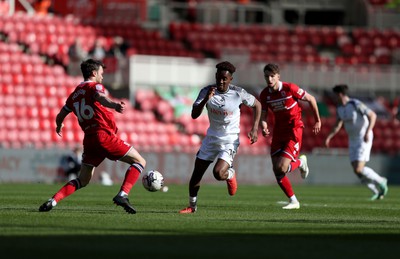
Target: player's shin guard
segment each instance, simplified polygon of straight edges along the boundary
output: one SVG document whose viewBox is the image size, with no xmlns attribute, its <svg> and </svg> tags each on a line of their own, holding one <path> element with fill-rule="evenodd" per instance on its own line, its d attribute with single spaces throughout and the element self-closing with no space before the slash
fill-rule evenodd
<svg viewBox="0 0 400 259">
<path fill-rule="evenodd" d="M 53 197 L 54 199 L 57 203 L 63 199 L 67 197 L 82 187 L 81 183 L 79 179 L 80 178 L 77 178 L 70 181 L 61 188 Z"/>
<path fill-rule="evenodd" d="M 125 177 L 121 187 L 121 191 L 125 192 L 128 195 L 133 186 L 135 184 L 144 168 L 141 164 L 137 163 L 133 163 L 128 169 L 125 175 Z"/>
<path fill-rule="evenodd" d="M 292 187 L 292 186 L 288 177 L 285 176 L 287 175 L 282 175 L 284 176 L 276 176 L 277 181 L 280 187 L 285 194 L 288 198 L 292 197 L 294 194 Z"/>
</svg>

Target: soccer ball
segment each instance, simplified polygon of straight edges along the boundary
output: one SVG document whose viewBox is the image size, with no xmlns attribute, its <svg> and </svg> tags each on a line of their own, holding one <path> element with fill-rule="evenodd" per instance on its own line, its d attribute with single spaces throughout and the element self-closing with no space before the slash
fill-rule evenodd
<svg viewBox="0 0 400 259">
<path fill-rule="evenodd" d="M 147 173 L 143 175 L 142 179 L 142 183 L 145 189 L 151 192 L 155 192 L 160 190 L 164 185 L 164 179 L 163 175 L 159 172 L 155 170 L 151 170 L 147 172 Z"/>
</svg>

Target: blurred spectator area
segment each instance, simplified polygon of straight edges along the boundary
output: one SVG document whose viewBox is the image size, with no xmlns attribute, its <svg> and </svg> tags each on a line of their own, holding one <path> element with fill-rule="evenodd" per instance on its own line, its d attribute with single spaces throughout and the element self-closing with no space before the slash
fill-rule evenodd
<svg viewBox="0 0 400 259">
<path fill-rule="evenodd" d="M 20 43 L 29 53 L 43 55 L 47 58 L 50 58 L 63 65 L 67 65 L 69 61 L 68 56 L 68 47 L 73 44 L 76 38 L 83 38 L 82 44 L 84 49 L 88 52 L 94 45 L 97 39 L 101 39 L 107 51 L 113 43 L 113 39 L 116 35 L 122 37 L 129 44 L 128 55 L 136 53 L 141 54 L 172 56 L 188 56 L 202 58 L 201 52 L 193 52 L 189 50 L 180 42 L 171 40 L 161 37 L 157 30 L 145 30 L 138 25 L 125 20 L 103 19 L 94 19 L 82 21 L 75 17 L 71 16 L 61 17 L 49 15 L 33 16 L 26 13 L 19 12 L 12 16 L 4 15 L 0 16 L 0 31 L 9 43 Z"/>
<path fill-rule="evenodd" d="M 106 50 L 110 49 L 114 36 L 121 36 L 128 45 L 127 56 L 134 53 L 152 55 L 193 57 L 200 58 L 206 57 L 221 58 L 224 49 L 230 49 L 247 52 L 250 60 L 264 62 L 268 60 L 279 62 L 317 63 L 353 64 L 390 64 L 400 62 L 398 55 L 400 51 L 400 31 L 393 29 L 380 30 L 368 28 L 357 28 L 350 30 L 340 27 L 299 26 L 291 27 L 286 26 L 254 25 L 237 26 L 225 25 L 213 25 L 183 22 L 171 22 L 169 28 L 169 38 L 162 36 L 159 31 L 146 29 L 130 21 L 106 18 L 100 19 L 81 20 L 72 16 L 68 16 L 64 18 L 50 15 L 32 16 L 25 13 L 18 13 L 12 16 L 4 15 L 0 17 L 0 32 L 6 37 L 8 42 L 22 44 L 29 53 L 43 55 L 65 66 L 69 63 L 68 49 L 78 37 L 86 39 L 81 43 L 87 52 L 93 47 L 97 39 L 101 39 Z"/>
<path fill-rule="evenodd" d="M 69 76 L 64 69 L 69 62 L 67 53 L 70 45 L 79 37 L 83 38 L 83 47 L 88 51 L 98 39 L 103 39 L 106 48 L 110 47 L 115 36 L 121 36 L 130 45 L 126 55 L 140 54 L 195 57 L 201 59 L 205 57 L 220 58 L 223 48 L 242 49 L 248 52 L 251 62 L 260 62 L 275 61 L 279 63 L 293 62 L 322 64 L 331 63 L 338 65 L 363 63 L 369 65 L 390 64 L 395 63 L 394 54 L 400 50 L 400 34 L 398 30 L 390 29 L 381 30 L 362 28 L 350 30 L 340 27 L 292 26 L 294 27 L 250 25 L 243 26 L 215 25 L 181 22 L 174 22 L 169 25 L 169 38 L 154 29 L 146 29 L 137 24 L 115 19 L 107 19 L 81 20 L 73 16 L 59 17 L 52 15 L 31 16 L 25 13 L 17 13 L 13 15 L 0 15 L 0 142 L 3 148 L 33 146 L 39 148 L 73 146 L 82 142 L 83 134 L 76 121 L 71 117 L 67 119 L 63 140 L 56 135 L 54 121 L 67 96 L 81 80 L 81 76 Z M 195 152 L 208 127 L 208 120 L 205 114 L 196 120 L 191 119 L 190 114 L 192 102 L 197 95 L 199 89 L 184 89 L 172 86 L 168 88 L 149 89 L 138 87 L 135 97 L 135 107 L 128 107 L 125 115 L 116 114 L 120 135 L 141 150 Z M 323 140 L 334 121 L 334 107 L 327 98 L 320 100 L 319 104 L 323 112 L 322 131 L 317 137 L 312 135 L 313 120 L 305 106 L 305 125 L 303 149 L 306 152 L 323 146 Z M 380 116 L 375 129 L 375 139 L 373 151 L 391 154 L 398 153 L 400 149 L 398 123 L 390 118 Z M 241 125 L 241 152 L 263 154 L 267 153 L 270 140 L 259 135 L 259 141 L 251 146 L 246 136 L 251 127 L 252 115 L 250 108 L 243 107 Z M 331 140 L 334 147 L 347 147 L 343 133 Z M 370 101 L 372 105 L 376 105 L 379 100 L 376 97 Z M 382 107 L 391 105 L 386 103 L 382 106 L 375 106 L 376 111 Z"/>
</svg>

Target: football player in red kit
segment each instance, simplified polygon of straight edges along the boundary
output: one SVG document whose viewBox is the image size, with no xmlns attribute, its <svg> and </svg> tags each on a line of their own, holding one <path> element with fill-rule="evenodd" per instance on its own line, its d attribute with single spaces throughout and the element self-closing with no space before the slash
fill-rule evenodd
<svg viewBox="0 0 400 259">
<path fill-rule="evenodd" d="M 274 174 L 280 187 L 289 199 L 289 203 L 282 209 L 300 209 L 300 204 L 295 195 L 289 179 L 286 174 L 299 168 L 303 180 L 308 176 L 309 170 L 307 163 L 307 159 L 305 155 L 299 155 L 302 143 L 302 136 L 304 125 L 301 116 L 301 108 L 298 102 L 299 100 L 304 101 L 309 103 L 313 113 L 315 121 L 313 128 L 314 134 L 319 134 L 321 127 L 321 122 L 317 105 L 315 98 L 295 84 L 280 81 L 280 75 L 279 66 L 275 64 L 267 64 L 264 68 L 264 75 L 267 85 L 262 91 L 260 95 L 260 101 L 262 105 L 261 125 L 263 137 L 266 137 L 270 135 L 267 122 L 268 108 L 274 113 L 274 123 L 271 150 L 271 155 Z"/>
<path fill-rule="evenodd" d="M 122 102 L 116 102 L 110 99 L 107 95 L 107 91 L 102 84 L 104 70 L 105 66 L 101 61 L 89 59 L 81 63 L 81 69 L 84 81 L 77 86 L 67 99 L 56 118 L 56 133 L 61 136 L 62 130 L 64 125 L 63 122 L 67 115 L 73 112 L 78 120 L 80 126 L 84 133 L 82 162 L 81 169 L 77 178 L 70 181 L 65 185 L 51 198 L 39 207 L 39 211 L 43 212 L 51 210 L 59 202 L 79 189 L 86 186 L 90 181 L 93 175 L 95 168 L 106 158 L 113 160 L 119 160 L 129 164 L 130 166 L 127 171 L 119 193 L 113 198 L 113 202 L 117 205 L 122 206 L 127 213 L 135 214 L 136 210 L 129 202 L 128 195 L 131 189 L 138 179 L 146 164 L 145 159 L 140 155 L 136 149 L 116 136 L 117 129 L 113 113 L 109 109 L 122 113 L 126 105 Z"/>
</svg>

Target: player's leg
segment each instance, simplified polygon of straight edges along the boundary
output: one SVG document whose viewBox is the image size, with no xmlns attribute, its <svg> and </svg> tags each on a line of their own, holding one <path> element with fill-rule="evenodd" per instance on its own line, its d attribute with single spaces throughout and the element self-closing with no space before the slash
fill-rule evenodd
<svg viewBox="0 0 400 259">
<path fill-rule="evenodd" d="M 219 158 L 216 163 L 213 170 L 213 174 L 216 180 L 221 181 L 225 180 L 227 182 L 227 186 L 229 195 L 234 196 L 237 190 L 237 184 L 236 173 L 235 171 L 229 163 L 223 159 Z"/>
<path fill-rule="evenodd" d="M 121 191 L 123 195 L 128 195 L 130 191 L 133 186 L 137 181 L 141 173 L 144 169 L 146 165 L 146 161 L 139 153 L 136 149 L 132 147 L 126 155 L 119 160 L 132 165 L 127 169 L 124 180 L 121 187 Z"/>
<path fill-rule="evenodd" d="M 195 164 L 193 172 L 191 178 L 189 182 L 189 205 L 188 207 L 181 210 L 180 211 L 181 214 L 193 213 L 196 212 L 197 208 L 197 197 L 200 187 L 200 183 L 203 176 L 209 166 L 212 162 L 213 161 L 209 161 L 201 159 L 197 157 L 195 161 Z"/>
<path fill-rule="evenodd" d="M 130 147 L 129 151 L 121 158 L 119 160 L 129 164 L 131 166 L 127 170 L 122 184 L 119 193 L 113 198 L 113 202 L 117 205 L 123 207 L 125 211 L 131 214 L 135 214 L 136 210 L 130 203 L 128 196 L 132 188 L 135 184 L 139 178 L 146 165 L 146 161 L 139 153 L 134 147 Z"/>
<path fill-rule="evenodd" d="M 217 158 L 218 158 L 213 170 L 213 174 L 215 178 L 220 181 L 224 180 L 227 182 L 227 186 L 229 195 L 233 196 L 236 192 L 238 187 L 237 182 L 236 173 L 232 166 L 233 164 L 233 160 L 237 152 L 239 144 L 238 138 L 234 138 L 232 139 L 228 139 L 228 143 L 222 145 L 223 149 L 220 149 Z"/>
<path fill-rule="evenodd" d="M 117 137 L 116 135 L 103 132 L 96 134 L 96 143 L 88 143 L 92 145 L 87 149 L 92 149 L 92 153 L 98 152 L 99 149 L 105 156 L 107 158 L 111 160 L 119 160 L 129 164 L 131 166 L 127 169 L 123 183 L 119 192 L 113 199 L 113 202 L 117 205 L 123 207 L 128 213 L 135 214 L 136 212 L 135 208 L 129 203 L 128 195 L 131 189 L 136 182 L 144 168 L 146 164 L 145 160 L 131 145 Z"/>
<path fill-rule="evenodd" d="M 350 142 L 349 151 L 350 158 L 354 173 L 359 177 L 362 183 L 366 184 L 369 189 L 373 192 L 372 200 L 382 199 L 386 195 L 388 191 L 387 183 L 387 179 L 377 174 L 374 170 L 370 168 L 365 166 L 367 161 L 369 161 L 370 157 L 370 153 L 372 146 L 372 136 L 368 142 L 361 141 L 357 142 L 353 141 Z"/>
<path fill-rule="evenodd" d="M 292 160 L 290 158 L 283 156 L 278 156 L 280 155 L 276 156 L 272 157 L 273 170 L 278 183 L 278 184 L 282 190 L 289 199 L 289 204 L 283 207 L 283 209 L 296 209 L 300 208 L 300 204 L 295 195 L 290 181 L 286 174 L 288 171 L 290 164 Z"/>
<path fill-rule="evenodd" d="M 387 182 L 386 178 L 384 178 L 378 175 L 375 171 L 370 168 L 365 166 L 366 163 L 363 161 L 353 161 L 351 162 L 353 169 L 354 173 L 360 178 L 361 182 L 367 186 L 372 192 L 373 194 L 371 198 L 371 200 L 375 200 L 383 198 L 385 194 L 386 196 L 387 190 Z"/>
<path fill-rule="evenodd" d="M 299 170 L 303 179 L 307 178 L 308 174 L 309 174 L 309 170 L 307 162 L 307 158 L 304 154 L 298 157 L 298 155 L 300 152 L 302 144 L 303 127 L 299 127 L 294 129 L 293 130 L 291 134 L 292 134 L 288 143 L 283 151 L 287 157 L 291 159 L 290 163 L 288 167 L 287 172 L 292 172 L 299 168 Z"/>
<path fill-rule="evenodd" d="M 83 163 L 82 164 L 81 169 L 78 178 L 71 180 L 66 184 L 57 192 L 54 195 L 54 196 L 44 203 L 39 207 L 39 211 L 43 212 L 48 211 L 49 211 L 54 207 L 58 204 L 57 203 L 64 199 L 75 192 L 81 188 L 86 186 L 90 181 L 93 175 L 95 167 L 94 166 Z"/>
<path fill-rule="evenodd" d="M 200 187 L 200 183 L 203 176 L 209 166 L 215 159 L 219 151 L 217 143 L 219 138 L 209 137 L 211 136 L 206 136 L 203 140 L 200 148 L 196 155 L 195 163 L 191 178 L 189 182 L 189 206 L 186 208 L 179 211 L 179 212 L 184 214 L 189 213 L 194 213 L 197 209 L 197 197 Z"/>
<path fill-rule="evenodd" d="M 213 175 L 216 180 L 220 181 L 227 180 L 229 176 L 229 174 L 228 169 L 230 168 L 230 164 L 226 161 L 220 158 L 219 157 L 213 169 Z"/>
<path fill-rule="evenodd" d="M 366 166 L 365 165 L 362 174 L 372 180 L 377 188 L 379 189 L 379 192 L 378 199 L 382 199 L 383 197 L 387 195 L 388 189 L 387 182 L 387 178 L 383 177 L 382 177 L 371 168 Z"/>
<path fill-rule="evenodd" d="M 374 181 L 367 176 L 363 174 L 365 163 L 364 161 L 352 161 L 351 164 L 353 168 L 353 172 L 360 178 L 361 183 L 365 184 L 371 191 L 374 194 L 371 196 L 371 200 L 374 200 L 378 199 L 379 193 L 379 191 L 374 182 Z"/>
</svg>

